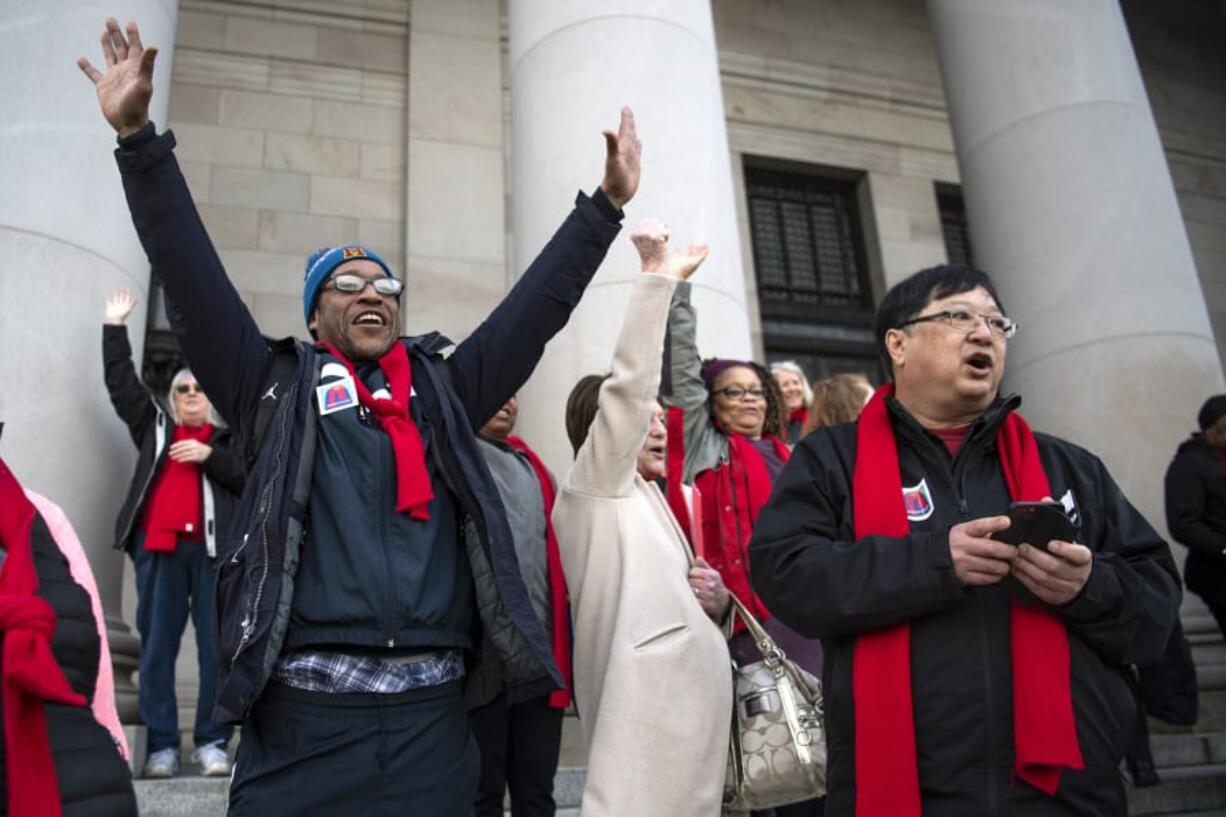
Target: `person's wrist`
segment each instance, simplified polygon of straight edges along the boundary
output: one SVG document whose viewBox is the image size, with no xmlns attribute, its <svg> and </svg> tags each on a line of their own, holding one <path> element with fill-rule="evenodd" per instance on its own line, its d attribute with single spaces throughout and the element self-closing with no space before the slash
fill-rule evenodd
<svg viewBox="0 0 1226 817">
<path fill-rule="evenodd" d="M 117 135 L 119 139 L 124 139 L 137 133 L 147 125 L 150 120 L 145 116 L 138 119 L 127 122 L 117 128 Z"/>
<path fill-rule="evenodd" d="M 617 209 L 621 210 L 625 204 L 629 201 L 629 197 L 624 197 L 617 193 L 607 181 L 601 183 L 600 187 L 608 201 Z"/>
</svg>

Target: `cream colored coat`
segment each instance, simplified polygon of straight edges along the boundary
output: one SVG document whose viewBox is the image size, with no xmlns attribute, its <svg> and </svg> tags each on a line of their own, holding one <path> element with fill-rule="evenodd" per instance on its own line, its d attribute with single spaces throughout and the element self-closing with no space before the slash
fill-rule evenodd
<svg viewBox="0 0 1226 817">
<path fill-rule="evenodd" d="M 688 583 L 688 546 L 658 487 L 638 476 L 635 464 L 648 430 L 659 385 L 661 353 L 674 278 L 643 273 L 634 287 L 614 355 L 612 373 L 599 392 L 599 409 L 556 502 L 553 519 L 570 594 L 574 628 L 574 683 L 577 706 L 590 754 L 581 812 L 584 817 L 713 817 L 719 814 L 726 767 L 732 696 L 729 654 L 721 631 L 703 612 Z"/>
</svg>

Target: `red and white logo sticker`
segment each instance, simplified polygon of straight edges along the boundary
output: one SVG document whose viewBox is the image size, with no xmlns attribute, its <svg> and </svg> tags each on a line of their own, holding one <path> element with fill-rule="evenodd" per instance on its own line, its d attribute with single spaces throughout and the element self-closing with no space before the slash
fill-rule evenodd
<svg viewBox="0 0 1226 817">
<path fill-rule="evenodd" d="M 916 485 L 902 488 L 903 500 L 908 519 L 913 522 L 926 520 L 931 517 L 934 511 L 934 505 L 930 492 L 925 479 Z"/>
</svg>

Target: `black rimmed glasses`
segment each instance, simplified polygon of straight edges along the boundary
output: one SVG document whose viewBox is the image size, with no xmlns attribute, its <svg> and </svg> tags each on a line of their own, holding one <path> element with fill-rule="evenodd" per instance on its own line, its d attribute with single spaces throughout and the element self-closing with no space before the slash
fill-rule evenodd
<svg viewBox="0 0 1226 817">
<path fill-rule="evenodd" d="M 395 278 L 383 277 L 368 279 L 356 274 L 342 273 L 333 276 L 324 284 L 323 288 L 332 288 L 345 293 L 358 293 L 364 290 L 367 285 L 371 285 L 377 294 L 395 297 L 399 296 L 404 287 L 403 282 Z"/>
<path fill-rule="evenodd" d="M 748 396 L 752 400 L 764 399 L 765 395 L 765 391 L 760 388 L 753 388 L 747 389 L 740 386 L 733 385 L 710 392 L 714 395 L 723 395 L 728 399 L 735 402 L 744 399 Z"/>
<path fill-rule="evenodd" d="M 996 338 L 1009 339 L 1015 335 L 1019 327 L 1017 323 L 1003 316 L 985 315 L 967 310 L 959 309 L 957 310 L 947 310 L 914 318 L 901 323 L 894 327 L 900 329 L 910 325 L 925 322 L 946 321 L 952 329 L 964 334 L 972 333 L 981 323 L 986 324 L 991 335 Z"/>
</svg>

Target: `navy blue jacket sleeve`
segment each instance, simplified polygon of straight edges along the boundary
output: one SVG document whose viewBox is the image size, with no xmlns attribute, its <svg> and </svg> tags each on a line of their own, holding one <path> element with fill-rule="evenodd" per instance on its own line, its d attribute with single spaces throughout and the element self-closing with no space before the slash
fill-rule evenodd
<svg viewBox="0 0 1226 817">
<path fill-rule="evenodd" d="M 156 134 L 152 122 L 137 133 L 120 140 L 116 154 L 133 223 L 154 272 L 164 285 L 167 317 L 189 365 L 217 411 L 232 426 L 243 432 L 252 427 L 256 407 L 271 353 L 250 313 L 230 282 L 200 218 L 173 153 L 175 142 L 172 132 Z"/>
<path fill-rule="evenodd" d="M 620 229 L 621 211 L 614 207 L 599 188 L 591 198 L 579 193 L 573 210 L 504 299 L 447 361 L 452 381 L 474 428 L 480 428 L 525 382 L 537 364 L 548 341 L 563 328 Z"/>
<path fill-rule="evenodd" d="M 156 420 L 156 411 L 151 396 L 137 374 L 127 333 L 126 326 L 103 325 L 103 348 L 104 378 L 110 400 L 118 415 L 125 423 L 135 444 L 139 447 L 143 437 Z"/>
</svg>

